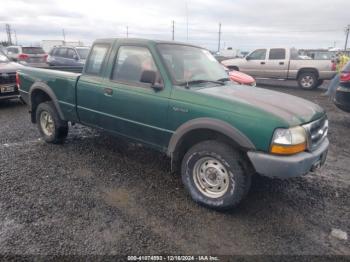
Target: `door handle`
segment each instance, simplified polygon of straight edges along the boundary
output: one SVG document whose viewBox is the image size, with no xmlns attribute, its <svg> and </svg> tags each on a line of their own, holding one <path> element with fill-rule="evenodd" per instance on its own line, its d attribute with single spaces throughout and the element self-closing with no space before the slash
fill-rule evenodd
<svg viewBox="0 0 350 262">
<path fill-rule="evenodd" d="M 284 62 L 279 62 L 279 65 L 284 65 Z"/>
<path fill-rule="evenodd" d="M 259 64 L 264 65 L 265 65 L 265 62 L 262 62 Z"/>
<path fill-rule="evenodd" d="M 114 91 L 110 88 L 104 88 L 103 90 L 105 95 L 110 96 L 112 96 L 113 92 Z"/>
</svg>

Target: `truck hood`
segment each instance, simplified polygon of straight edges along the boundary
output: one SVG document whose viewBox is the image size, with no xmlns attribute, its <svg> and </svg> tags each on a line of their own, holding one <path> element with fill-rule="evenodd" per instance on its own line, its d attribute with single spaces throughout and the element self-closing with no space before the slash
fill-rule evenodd
<svg viewBox="0 0 350 262">
<path fill-rule="evenodd" d="M 0 63 L 0 74 L 3 73 L 13 73 L 22 68 L 23 68 L 23 66 L 17 63 L 12 62 L 9 62 L 5 63 Z"/>
<path fill-rule="evenodd" d="M 224 66 L 230 66 L 234 65 L 237 66 L 242 64 L 246 62 L 246 59 L 244 58 L 235 58 L 231 59 L 225 60 L 221 62 Z"/>
<path fill-rule="evenodd" d="M 325 114 L 324 110 L 318 105 L 304 99 L 283 93 L 260 88 L 254 88 L 247 86 L 231 85 L 219 86 L 199 89 L 198 92 L 237 103 L 242 103 L 274 115 L 279 118 L 287 122 L 291 127 L 309 122 L 319 118 Z M 234 107 L 232 107 L 232 111 L 234 111 Z"/>
</svg>

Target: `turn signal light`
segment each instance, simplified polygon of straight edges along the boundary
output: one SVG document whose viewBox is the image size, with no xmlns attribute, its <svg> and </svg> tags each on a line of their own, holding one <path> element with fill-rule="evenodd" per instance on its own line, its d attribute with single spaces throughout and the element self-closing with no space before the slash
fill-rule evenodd
<svg viewBox="0 0 350 262">
<path fill-rule="evenodd" d="M 306 150 L 306 143 L 301 143 L 303 144 L 291 145 L 283 145 L 273 144 L 271 147 L 271 153 L 275 154 L 284 155 L 290 155 L 302 152 Z"/>
</svg>

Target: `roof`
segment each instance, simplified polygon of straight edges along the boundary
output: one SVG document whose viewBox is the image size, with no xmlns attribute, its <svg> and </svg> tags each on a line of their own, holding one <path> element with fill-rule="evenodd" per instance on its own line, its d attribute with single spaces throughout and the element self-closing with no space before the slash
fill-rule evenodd
<svg viewBox="0 0 350 262">
<path fill-rule="evenodd" d="M 202 47 L 188 43 L 175 41 L 156 40 L 139 38 L 107 38 L 103 39 L 98 39 L 93 42 L 100 43 L 112 43 L 116 41 L 119 41 L 138 44 L 146 44 L 144 45 L 151 44 L 167 44 L 182 45 L 191 46 L 195 47 L 202 48 Z"/>
<path fill-rule="evenodd" d="M 84 48 L 88 49 L 91 47 L 87 46 L 75 46 L 63 45 L 59 45 L 57 46 L 53 46 L 53 48 L 76 48 L 78 49 L 81 48 L 79 49 Z"/>
</svg>

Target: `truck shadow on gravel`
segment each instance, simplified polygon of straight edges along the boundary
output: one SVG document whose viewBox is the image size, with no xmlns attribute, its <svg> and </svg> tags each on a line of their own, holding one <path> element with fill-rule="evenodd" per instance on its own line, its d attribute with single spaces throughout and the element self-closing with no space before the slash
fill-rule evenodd
<svg viewBox="0 0 350 262">
<path fill-rule="evenodd" d="M 298 208 L 324 208 L 324 200 L 332 201 L 336 201 L 335 196 L 342 197 L 347 195 L 346 188 L 335 188 L 325 180 L 320 177 L 317 172 L 303 177 L 285 180 L 267 178 L 256 174 L 253 178 L 252 186 L 248 195 L 244 202 L 236 209 L 225 213 L 230 213 L 234 214 L 243 210 L 250 209 L 255 206 L 259 207 L 263 203 L 272 203 L 276 201 L 284 201 Z M 180 173 L 174 173 L 170 171 L 170 159 L 165 155 L 151 149 L 146 148 L 138 144 L 126 142 L 101 131 L 92 131 L 93 138 L 86 137 L 91 141 L 83 144 L 92 143 L 95 151 L 113 158 L 113 163 L 120 163 L 138 170 L 144 180 L 151 184 L 161 184 L 167 185 L 163 179 L 172 180 L 170 187 L 181 188 L 185 193 L 182 183 Z M 78 140 L 85 138 L 74 137 L 69 139 L 67 143 L 78 144 L 82 142 Z M 163 187 L 164 190 L 171 189 Z M 117 170 L 121 166 L 116 166 Z M 147 174 L 151 175 L 148 178 Z M 155 183 L 154 178 L 158 183 Z"/>
<path fill-rule="evenodd" d="M 347 188 L 335 188 L 316 173 L 312 173 L 304 177 L 287 180 L 271 179 L 256 175 L 254 176 L 251 190 L 245 200 L 234 210 L 223 212 L 213 211 L 200 206 L 193 202 L 182 185 L 181 176 L 170 172 L 170 160 L 164 155 L 150 149 L 145 148 L 139 145 L 125 142 L 99 131 L 99 135 L 89 140 L 88 144 L 92 144 L 95 151 L 108 157 L 96 163 L 101 169 L 107 163 L 113 163 L 110 168 L 114 167 L 117 173 L 128 175 L 128 178 L 104 177 L 110 182 L 101 184 L 102 198 L 106 205 L 121 209 L 132 217 L 137 216 L 148 223 L 150 227 L 161 234 L 165 234 L 169 228 L 163 220 L 172 221 L 174 214 L 182 216 L 181 221 L 192 225 L 194 216 L 202 223 L 207 219 L 213 218 L 226 224 L 225 227 L 233 224 L 229 220 L 234 218 L 244 225 L 251 224 L 259 231 L 269 233 L 273 232 L 286 238 L 305 238 L 322 246 L 324 242 L 331 246 L 327 235 L 332 227 L 340 227 L 344 230 L 349 230 L 349 208 L 350 204 Z M 163 216 L 155 217 L 151 214 L 158 213 L 160 209 Z M 75 139 L 68 142 L 76 145 L 79 141 Z M 288 233 L 293 232 L 294 236 L 284 236 Z M 196 226 L 193 230 L 200 230 Z M 169 237 L 173 234 L 169 233 Z"/>
</svg>

